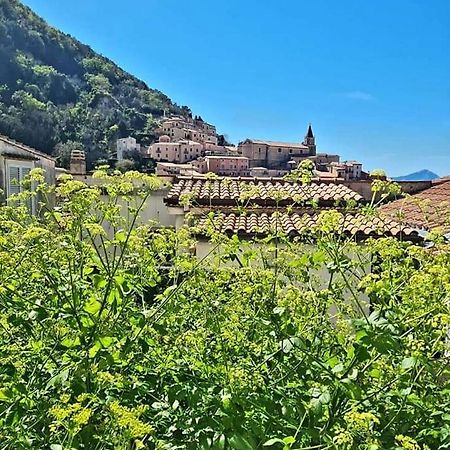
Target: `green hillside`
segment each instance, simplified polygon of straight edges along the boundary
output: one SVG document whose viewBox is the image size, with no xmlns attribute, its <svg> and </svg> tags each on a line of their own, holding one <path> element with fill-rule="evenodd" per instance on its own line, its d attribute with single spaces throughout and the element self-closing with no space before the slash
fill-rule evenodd
<svg viewBox="0 0 450 450">
<path fill-rule="evenodd" d="M 132 135 L 145 144 L 154 140 L 155 119 L 162 116 L 164 110 L 168 113 L 190 113 L 189 108 L 176 106 L 165 94 L 151 88 L 87 46 L 50 26 L 27 7 L 16 0 L 0 0 L 0 132 L 45 152 L 59 157 L 59 163 L 63 165 L 67 162 L 67 155 L 73 147 L 84 148 L 87 154 L 88 164 L 107 156 L 117 137 Z"/>
</svg>

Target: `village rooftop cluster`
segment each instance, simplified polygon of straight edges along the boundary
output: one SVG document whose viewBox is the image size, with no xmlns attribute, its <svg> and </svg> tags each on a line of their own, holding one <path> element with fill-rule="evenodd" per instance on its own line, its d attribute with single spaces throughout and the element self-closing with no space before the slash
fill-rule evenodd
<svg viewBox="0 0 450 450">
<path fill-rule="evenodd" d="M 450 181 L 446 178 L 430 181 L 400 182 L 399 199 L 393 202 L 388 198 L 378 206 L 379 217 L 363 216 L 357 209 L 369 204 L 373 196 L 373 181 L 384 176 L 372 174 L 369 178 L 361 169 L 360 164 L 353 172 L 345 170 L 341 177 L 333 177 L 333 170 L 340 165 L 338 155 L 323 155 L 316 152 L 315 139 L 311 125 L 308 129 L 304 142 L 298 145 L 246 139 L 236 147 L 218 145 L 214 129 L 211 125 L 192 122 L 188 132 L 201 135 L 190 153 L 189 140 L 171 141 L 167 134 L 161 135 L 159 142 L 141 150 L 148 155 L 152 153 L 166 155 L 162 142 L 172 154 L 173 162 L 158 161 L 157 173 L 170 183 L 153 192 L 142 213 L 142 220 L 163 227 L 178 229 L 191 225 L 199 239 L 207 237 L 207 228 L 211 226 L 216 230 L 229 235 L 235 234 L 245 238 L 267 235 L 274 229 L 283 231 L 291 237 L 299 236 L 316 223 L 321 210 L 336 210 L 342 213 L 341 232 L 359 239 L 389 235 L 402 240 L 422 241 L 430 231 L 440 230 L 446 239 L 450 239 Z M 57 167 L 54 158 L 4 136 L 0 136 L 0 188 L 3 192 L 3 200 L 22 191 L 21 183 L 34 167 L 45 169 L 46 183 L 56 184 L 58 175 L 67 171 Z M 305 159 L 314 161 L 316 176 L 308 186 L 278 175 L 286 174 Z M 85 152 L 78 150 L 72 152 L 70 171 L 73 177 L 90 185 L 99 182 L 86 172 Z M 118 159 L 132 149 L 131 144 L 138 146 L 130 137 L 118 142 Z M 164 122 L 163 131 L 176 136 L 182 123 L 171 120 L 173 130 Z M 39 210 L 35 198 L 29 207 L 34 214 Z M 226 148 L 228 154 L 209 154 L 214 151 L 225 152 L 220 147 Z M 238 161 L 245 161 L 245 169 L 239 170 Z M 214 212 L 214 219 L 205 221 L 210 212 Z M 190 169 L 183 172 L 181 168 L 194 167 L 194 163 L 199 170 Z M 212 171 L 216 173 L 212 178 L 204 173 Z M 401 192 L 412 195 L 403 199 Z M 244 205 L 241 198 L 247 199 Z M 355 206 L 349 209 L 351 202 Z"/>
<path fill-rule="evenodd" d="M 116 143 L 117 160 L 120 161 L 133 152 L 139 152 L 142 156 L 156 162 L 156 175 L 199 175 L 212 172 L 220 176 L 265 177 L 282 177 L 298 167 L 301 161 L 308 159 L 314 163 L 316 178 L 326 180 L 354 180 L 367 179 L 368 175 L 362 169 L 362 164 L 357 161 L 341 161 L 339 154 L 317 153 L 316 138 L 310 123 L 303 140 L 295 143 L 270 141 L 261 139 L 245 139 L 236 146 L 220 144 L 215 126 L 204 121 L 199 117 L 172 116 L 163 120 L 157 131 L 159 140 L 147 147 L 142 146 L 132 137 L 121 138 Z"/>
</svg>

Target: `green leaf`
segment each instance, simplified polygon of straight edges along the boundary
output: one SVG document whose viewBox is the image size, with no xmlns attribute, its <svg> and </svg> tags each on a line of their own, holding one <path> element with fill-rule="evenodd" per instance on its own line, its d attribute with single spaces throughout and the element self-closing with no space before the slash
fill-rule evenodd
<svg viewBox="0 0 450 450">
<path fill-rule="evenodd" d="M 214 450 L 221 450 L 225 449 L 225 441 L 226 443 L 225 435 L 221 434 L 217 440 L 217 441 L 214 442 L 213 447 Z"/>
<path fill-rule="evenodd" d="M 113 338 L 110 336 L 103 336 L 105 337 L 100 337 L 99 340 L 103 348 L 107 348 L 110 347 L 113 342 Z"/>
<path fill-rule="evenodd" d="M 288 436 L 283 439 L 283 442 L 287 445 L 293 444 L 296 440 L 293 436 Z"/>
<path fill-rule="evenodd" d="M 114 278 L 115 281 L 117 285 L 122 286 L 125 281 L 125 279 L 123 275 L 116 275 Z"/>
<path fill-rule="evenodd" d="M 90 314 L 92 315 L 96 315 L 100 310 L 101 308 L 101 303 L 94 298 L 90 298 L 85 304 L 84 306 L 84 310 Z"/>
<path fill-rule="evenodd" d="M 62 446 L 59 444 L 51 444 L 50 446 L 50 450 L 63 450 L 63 446 Z"/>
<path fill-rule="evenodd" d="M 276 438 L 272 438 L 264 443 L 263 446 L 272 446 L 277 443 L 285 444 L 283 443 L 285 443 L 282 439 Z"/>
<path fill-rule="evenodd" d="M 282 340 L 281 345 L 282 351 L 285 353 L 287 353 L 291 351 L 293 347 L 299 345 L 301 341 L 299 338 L 295 337 L 292 337 Z"/>
<path fill-rule="evenodd" d="M 355 336 L 355 339 L 357 342 L 362 340 L 363 338 L 367 336 L 367 332 L 365 330 L 361 330 L 357 332 Z"/>
<path fill-rule="evenodd" d="M 62 384 L 66 381 L 67 381 L 69 374 L 69 369 L 65 369 L 56 375 L 51 378 L 47 384 L 47 387 L 54 386 Z"/>
<path fill-rule="evenodd" d="M 335 374 L 342 373 L 344 370 L 344 365 L 341 363 L 337 364 L 337 365 L 333 367 L 332 372 Z"/>
<path fill-rule="evenodd" d="M 334 356 L 327 360 L 327 364 L 332 368 L 339 364 L 340 362 L 339 358 L 336 356 Z"/>
<path fill-rule="evenodd" d="M 98 341 L 90 348 L 89 352 L 89 356 L 90 358 L 94 358 L 98 352 L 101 348 L 101 345 L 99 341 Z"/>
<path fill-rule="evenodd" d="M 324 404 L 328 404 L 330 402 L 331 398 L 329 391 L 328 390 L 324 392 L 319 396 L 319 399 L 320 403 Z"/>
<path fill-rule="evenodd" d="M 6 401 L 10 399 L 10 390 L 8 389 L 0 389 L 0 401 Z"/>
<path fill-rule="evenodd" d="M 93 277 L 93 281 L 95 286 L 97 289 L 101 289 L 105 287 L 107 285 L 107 281 L 102 275 L 96 274 Z"/>
<path fill-rule="evenodd" d="M 120 230 L 116 232 L 115 237 L 115 238 L 117 241 L 122 243 L 126 241 L 127 235 L 125 231 L 124 230 Z"/>
<path fill-rule="evenodd" d="M 402 360 L 401 367 L 404 369 L 408 369 L 415 366 L 417 361 L 418 360 L 414 357 L 409 357 Z"/>
<path fill-rule="evenodd" d="M 78 336 L 74 338 L 65 338 L 60 344 L 67 348 L 72 348 L 80 345 L 80 340 Z"/>
<path fill-rule="evenodd" d="M 236 450 L 254 450 L 255 447 L 249 442 L 248 438 L 243 437 L 243 436 L 238 434 L 234 434 L 234 435 L 230 437 L 228 441 L 231 447 L 232 448 Z"/>
</svg>

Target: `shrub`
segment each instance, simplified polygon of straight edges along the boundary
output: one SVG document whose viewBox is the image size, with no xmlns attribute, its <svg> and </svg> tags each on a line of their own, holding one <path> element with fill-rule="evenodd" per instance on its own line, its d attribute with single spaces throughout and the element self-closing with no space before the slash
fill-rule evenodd
<svg viewBox="0 0 450 450">
<path fill-rule="evenodd" d="M 40 217 L 30 216 L 24 203 L 32 193 L 21 192 L 14 203 L 0 209 L 0 448 L 5 449 L 235 449 L 448 449 L 450 440 L 450 394 L 448 358 L 450 259 L 447 245 L 439 244 L 430 250 L 388 238 L 368 242 L 363 246 L 330 232 L 328 225 L 316 230 L 314 242 L 293 242 L 279 234 L 259 242 L 245 242 L 212 233 L 210 252 L 200 259 L 190 251 L 194 242 L 188 228 L 177 232 L 139 223 L 139 213 L 159 182 L 156 178 L 134 172 L 108 174 L 101 169 L 95 174 L 101 184 L 89 187 L 65 175 L 54 191 L 59 201 L 54 209 L 43 205 Z M 34 170 L 27 184 L 38 183 L 37 190 L 42 197 L 54 192 L 42 184 L 42 174 Z M 332 224 L 333 214 L 321 216 L 323 224 Z M 377 255 L 377 271 L 369 270 L 373 255 Z"/>
</svg>

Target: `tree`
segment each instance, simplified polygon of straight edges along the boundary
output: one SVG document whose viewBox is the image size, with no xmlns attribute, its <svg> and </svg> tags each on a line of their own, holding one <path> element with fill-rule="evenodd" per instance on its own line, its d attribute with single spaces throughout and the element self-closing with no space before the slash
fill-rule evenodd
<svg viewBox="0 0 450 450">
<path fill-rule="evenodd" d="M 88 169 L 99 158 L 107 158 L 112 136 L 109 129 L 117 123 L 120 128 L 119 135 L 125 132 L 142 137 L 148 143 L 156 139 L 151 118 L 158 119 L 165 113 L 190 114 L 187 106 L 182 109 L 161 92 L 150 88 L 143 82 L 124 71 L 108 59 L 96 53 L 87 46 L 51 27 L 29 9 L 16 0 L 1 0 L 0 5 L 0 85 L 6 86 L 1 95 L 0 129 L 12 138 L 50 154 L 58 142 L 80 142 L 85 146 Z"/>
<path fill-rule="evenodd" d="M 129 159 L 124 159 L 122 160 L 117 162 L 115 167 L 123 173 L 131 170 L 135 168 L 135 163 L 133 160 Z"/>
</svg>

